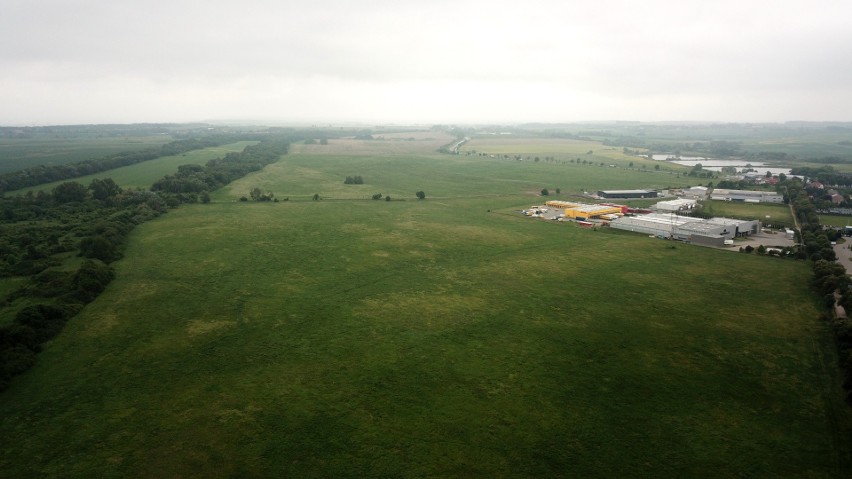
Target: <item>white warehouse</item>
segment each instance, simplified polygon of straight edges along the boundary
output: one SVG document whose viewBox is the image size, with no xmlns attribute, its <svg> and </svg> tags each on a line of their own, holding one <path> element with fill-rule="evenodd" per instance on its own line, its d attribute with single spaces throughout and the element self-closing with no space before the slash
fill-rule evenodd
<svg viewBox="0 0 852 479">
<path fill-rule="evenodd" d="M 725 241 L 735 237 L 749 235 L 757 233 L 761 227 L 758 220 L 740 220 L 724 218 L 717 218 L 705 219 L 686 217 L 670 214 L 649 214 L 640 216 L 624 217 L 614 220 L 609 224 L 614 228 L 700 244 L 712 246 L 723 246 Z"/>
<path fill-rule="evenodd" d="M 697 206 L 697 200 L 693 199 L 674 199 L 676 200 L 663 201 L 656 203 L 653 208 L 662 212 L 669 212 L 686 211 L 691 210 Z"/>
<path fill-rule="evenodd" d="M 750 203 L 783 203 L 783 196 L 777 193 L 769 191 L 737 190 L 723 189 L 718 188 L 713 190 L 710 196 L 710 200 L 738 201 Z"/>
</svg>

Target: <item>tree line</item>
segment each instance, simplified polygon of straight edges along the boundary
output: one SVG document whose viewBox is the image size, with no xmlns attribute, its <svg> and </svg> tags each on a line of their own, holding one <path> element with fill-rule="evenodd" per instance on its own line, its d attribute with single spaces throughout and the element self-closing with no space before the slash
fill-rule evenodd
<svg viewBox="0 0 852 479">
<path fill-rule="evenodd" d="M 28 369 L 35 361 L 42 344 L 59 333 L 66 322 L 101 293 L 115 275 L 111 263 L 121 257 L 127 236 L 136 225 L 156 217 L 199 193 L 204 194 L 277 160 L 288 151 L 289 136 L 277 135 L 266 138 L 256 145 L 246 147 L 241 153 L 230 153 L 203 166 L 180 166 L 178 173 L 164 177 L 149 191 L 135 189 L 123 190 L 111 179 L 96 179 L 86 185 L 71 181 L 60 184 L 51 190 L 8 197 L 0 195 L 0 277 L 26 277 L 18 287 L 0 299 L 1 314 L 12 318 L 11 322 L 0 327 L 0 390 L 6 389 L 12 377 Z M 76 270 L 59 269 L 63 255 L 75 254 L 85 259 Z M 209 143 L 193 143 L 202 147 Z M 233 142 L 233 137 L 221 142 Z"/>
<path fill-rule="evenodd" d="M 826 309 L 833 310 L 836 303 L 852 313 L 852 282 L 846 272 L 845 267 L 836 262 L 836 255 L 831 243 L 840 237 L 839 231 L 825 229 L 821 226 L 817 212 L 804 185 L 797 179 L 784 181 L 782 186 L 786 191 L 785 196 L 793 205 L 796 216 L 800 224 L 803 247 L 803 255 L 812 261 L 813 276 L 810 281 L 811 288 L 820 296 Z M 846 400 L 852 406 L 852 321 L 834 314 L 825 314 L 825 318 L 830 321 L 838 349 L 840 364 L 845 378 L 843 386 L 847 394 Z"/>
<path fill-rule="evenodd" d="M 204 165 L 182 165 L 175 174 L 165 176 L 152 185 L 151 190 L 157 192 L 172 195 L 169 197 L 180 202 L 196 202 L 199 194 L 208 193 L 225 185 L 253 171 L 257 171 L 269 164 L 276 162 L 280 157 L 288 152 L 290 143 L 288 137 L 265 140 L 255 145 L 249 146 L 239 153 L 228 153 L 224 157 L 211 160 Z"/>
</svg>

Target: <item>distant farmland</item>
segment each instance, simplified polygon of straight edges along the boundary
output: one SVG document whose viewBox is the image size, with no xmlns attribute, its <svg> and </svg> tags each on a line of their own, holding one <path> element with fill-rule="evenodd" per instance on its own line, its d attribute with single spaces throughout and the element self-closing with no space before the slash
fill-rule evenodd
<svg viewBox="0 0 852 479">
<path fill-rule="evenodd" d="M 331 139 L 328 145 L 296 145 L 280 161 L 214 192 L 212 204 L 185 205 L 135 229 L 111 285 L 43 349 L 37 364 L 0 395 L 0 469 L 8 476 L 295 477 L 739 477 L 844 477 L 850 465 L 852 418 L 843 398 L 834 346 L 827 324 L 819 320 L 820 302 L 806 287 L 811 274 L 809 263 L 713 250 L 605 228 L 595 230 L 523 217 L 517 210 L 542 201 L 541 188 L 559 188 L 565 197 L 585 190 L 682 186 L 690 182 L 673 171 L 644 171 L 619 151 L 607 150 L 591 165 L 567 161 L 601 146 L 540 140 L 503 144 L 472 141 L 465 148 L 497 155 L 525 151 L 566 161 L 518 161 L 475 155 L 441 155 L 434 150 L 450 141 L 420 136 L 415 141 Z M 255 187 L 274 193 L 279 202 L 240 202 Z M 364 185 L 344 185 L 350 175 L 363 176 Z M 374 193 L 390 195 L 393 201 L 371 201 Z"/>
<path fill-rule="evenodd" d="M 87 160 L 121 152 L 141 150 L 160 146 L 174 140 L 168 135 L 151 135 L 139 137 L 75 138 L 48 138 L 40 137 L 31 139 L 27 138 L 0 138 L 0 173 L 5 173 L 43 164 L 54 165 L 70 163 Z"/>
<path fill-rule="evenodd" d="M 10 192 L 10 194 L 25 193 L 29 191 L 48 191 L 65 181 L 74 181 L 87 185 L 95 178 L 103 179 L 111 178 L 120 186 L 126 188 L 131 187 L 147 189 L 156 181 L 166 175 L 174 173 L 180 165 L 191 164 L 203 165 L 209 160 L 222 157 L 229 152 L 240 152 L 247 146 L 258 142 L 252 141 L 241 141 L 230 144 L 191 151 L 180 155 L 163 157 L 99 173 L 41 185 Z"/>
</svg>

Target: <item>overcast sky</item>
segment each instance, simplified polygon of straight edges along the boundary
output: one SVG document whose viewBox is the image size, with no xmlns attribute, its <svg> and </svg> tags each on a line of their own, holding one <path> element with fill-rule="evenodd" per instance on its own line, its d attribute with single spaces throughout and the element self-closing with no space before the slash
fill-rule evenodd
<svg viewBox="0 0 852 479">
<path fill-rule="evenodd" d="M 27 125 L 235 120 L 332 123 L 504 123 L 603 120 L 677 120 L 746 122 L 804 120 L 852 121 L 852 1 L 658 0 L 510 0 L 303 0 L 1 0 L 0 5 L 0 125 Z"/>
</svg>

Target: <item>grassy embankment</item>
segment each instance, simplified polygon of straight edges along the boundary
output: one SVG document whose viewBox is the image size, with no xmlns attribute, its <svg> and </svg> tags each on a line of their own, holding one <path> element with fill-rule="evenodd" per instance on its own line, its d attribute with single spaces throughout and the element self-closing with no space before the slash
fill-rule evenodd
<svg viewBox="0 0 852 479">
<path fill-rule="evenodd" d="M 839 477 L 849 464 L 850 415 L 841 398 L 831 340 L 806 285 L 808 264 L 682 245 L 616 231 L 595 231 L 520 217 L 513 209 L 541 200 L 528 194 L 545 186 L 650 187 L 669 177 L 595 167 L 507 163 L 415 152 L 374 155 L 317 154 L 308 147 L 218 193 L 214 204 L 186 206 L 137 228 L 111 287 L 43 351 L 36 366 L 0 397 L 0 432 L 8 444 L 0 453 L 0 469 L 11 475 L 128 476 L 291 476 L 295 477 L 442 476 L 738 476 Z M 428 192 L 426 201 L 295 201 L 316 192 L 333 197 L 360 198 L 379 191 L 410 198 L 417 188 Z M 242 203 L 231 201 L 256 184 L 292 199 L 284 203 Z M 361 187 L 343 186 L 343 177 L 360 173 L 369 183 Z"/>
</svg>

